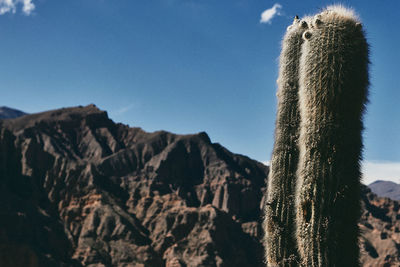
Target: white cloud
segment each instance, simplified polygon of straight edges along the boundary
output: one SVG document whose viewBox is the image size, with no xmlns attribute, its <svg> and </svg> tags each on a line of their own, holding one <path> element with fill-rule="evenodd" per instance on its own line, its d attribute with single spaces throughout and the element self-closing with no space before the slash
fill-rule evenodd
<svg viewBox="0 0 400 267">
<path fill-rule="evenodd" d="M 18 4 L 22 5 L 22 10 L 24 14 L 29 15 L 32 13 L 35 8 L 35 6 L 32 1 L 33 0 L 0 0 L 0 15 L 2 15 L 6 13 L 16 13 L 17 7 Z"/>
<path fill-rule="evenodd" d="M 400 162 L 377 161 L 364 161 L 362 164 L 363 179 L 363 183 L 367 185 L 377 180 L 382 180 L 391 181 L 396 183 L 400 183 Z"/>
<path fill-rule="evenodd" d="M 270 164 L 270 161 L 261 161 L 261 163 L 267 166 L 271 165 Z"/>
<path fill-rule="evenodd" d="M 23 11 L 26 15 L 30 15 L 35 8 L 35 6 L 32 2 L 32 0 L 23 0 Z"/>
<path fill-rule="evenodd" d="M 271 20 L 277 15 L 281 15 L 280 14 L 279 10 L 283 7 L 279 4 L 277 3 L 273 5 L 273 7 L 262 12 L 261 16 L 260 23 L 267 23 L 271 24 Z"/>
</svg>

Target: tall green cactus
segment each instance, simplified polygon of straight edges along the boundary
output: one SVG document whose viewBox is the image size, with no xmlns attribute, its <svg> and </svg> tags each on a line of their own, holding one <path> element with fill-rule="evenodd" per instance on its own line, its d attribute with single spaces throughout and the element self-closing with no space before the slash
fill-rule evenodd
<svg viewBox="0 0 400 267">
<path fill-rule="evenodd" d="M 278 106 L 276 124 L 274 149 L 272 155 L 268 184 L 267 201 L 265 207 L 264 227 L 265 231 L 264 241 L 266 252 L 266 260 L 270 266 L 296 266 L 298 258 L 296 247 L 294 218 L 295 214 L 294 200 L 295 194 L 295 176 L 297 168 L 299 150 L 297 146 L 299 131 L 300 116 L 298 108 L 299 70 L 299 63 L 303 33 L 309 27 L 305 20 L 300 21 L 296 15 L 293 25 L 289 26 L 282 43 L 282 52 L 280 58 L 280 68 L 278 82 L 278 90 L 277 94 L 278 100 Z"/>
<path fill-rule="evenodd" d="M 368 47 L 360 22 L 353 12 L 340 6 L 332 6 L 312 18 L 307 18 L 308 29 L 304 31 L 306 23 L 300 24 L 297 20 L 284 37 L 278 85 L 278 112 L 276 126 L 274 148 L 269 179 L 264 221 L 266 256 L 268 266 L 359 266 L 359 230 L 357 224 L 360 214 L 360 164 L 362 145 L 362 116 L 367 98 L 368 76 Z M 299 34 L 303 34 L 303 42 L 299 38 Z"/>
<path fill-rule="evenodd" d="M 299 253 L 304 266 L 359 266 L 359 230 L 357 224 L 360 214 L 360 162 L 362 146 L 362 116 L 367 98 L 368 76 L 368 46 L 360 22 L 352 11 L 339 6 L 333 6 L 314 17 L 311 29 L 302 34 L 305 40 L 302 46 L 302 54 L 300 59 L 299 94 L 301 119 L 299 144 L 300 156 L 298 171 L 296 206 L 297 236 Z"/>
</svg>

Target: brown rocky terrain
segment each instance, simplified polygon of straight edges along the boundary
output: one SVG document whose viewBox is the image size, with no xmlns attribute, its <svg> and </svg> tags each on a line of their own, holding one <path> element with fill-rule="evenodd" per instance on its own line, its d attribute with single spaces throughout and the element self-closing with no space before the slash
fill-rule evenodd
<svg viewBox="0 0 400 267">
<path fill-rule="evenodd" d="M 362 201 L 364 209 L 360 222 L 361 236 L 362 260 L 365 266 L 400 266 L 400 209 L 399 202 L 386 198 L 379 197 L 370 191 L 372 190 L 365 186 L 362 193 Z"/>
<path fill-rule="evenodd" d="M 105 112 L 91 105 L 85 107 L 69 108 L 29 115 L 1 122 L 0 151 L 0 266 L 165 266 L 172 267 L 195 266 L 263 266 L 260 222 L 263 197 L 268 167 L 247 157 L 232 153 L 217 143 L 212 143 L 205 132 L 192 135 L 178 135 L 162 131 L 151 133 L 111 121 Z M 399 263 L 400 225 L 396 220 L 400 215 L 398 202 L 376 197 L 365 187 L 362 197 L 365 208 L 361 222 L 364 266 L 378 266 Z"/>
</svg>

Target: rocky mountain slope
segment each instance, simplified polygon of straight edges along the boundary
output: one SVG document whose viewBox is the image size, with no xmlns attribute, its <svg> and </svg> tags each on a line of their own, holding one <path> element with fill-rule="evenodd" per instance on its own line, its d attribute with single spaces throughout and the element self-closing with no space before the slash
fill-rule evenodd
<svg viewBox="0 0 400 267">
<path fill-rule="evenodd" d="M 400 200 L 400 184 L 395 183 L 390 181 L 385 181 L 379 180 L 374 182 L 367 186 L 371 189 L 372 193 L 373 192 L 379 196 L 383 197 L 387 197 L 392 199 L 395 200 Z"/>
<path fill-rule="evenodd" d="M 7 107 L 4 106 L 0 107 L 0 119 L 8 119 L 20 117 L 26 115 L 26 113 L 19 110 L 14 109 Z"/>
<path fill-rule="evenodd" d="M 268 170 L 266 166 L 247 157 L 231 153 L 219 144 L 212 143 L 205 132 L 192 135 L 178 135 L 162 131 L 152 133 L 115 123 L 108 118 L 107 113 L 91 105 L 86 107 L 68 108 L 34 114 L 0 122 L 0 256 L 0 266 L 165 266 L 172 267 L 195 266 L 263 266 L 260 223 L 262 215 L 260 211 Z M 361 242 L 364 266 L 399 263 L 399 226 L 396 220 L 400 215 L 398 202 L 379 198 L 366 188 L 363 193 L 364 213 L 360 223 L 364 237 Z"/>
<path fill-rule="evenodd" d="M 360 222 L 361 236 L 362 234 L 361 245 L 363 252 L 362 260 L 365 266 L 400 266 L 400 210 L 399 202 L 386 198 L 382 198 L 371 192 L 371 191 L 368 187 L 364 187 L 362 194 L 362 201 L 364 209 Z"/>
<path fill-rule="evenodd" d="M 10 191 L 12 195 L 2 195 L 3 216 L 9 219 L 2 225 L 3 233 L 0 237 L 5 250 L 2 261 L 15 266 L 40 266 L 81 264 L 87 266 L 261 266 L 262 249 L 259 240 L 260 201 L 268 169 L 262 164 L 243 156 L 233 154 L 218 144 L 213 144 L 205 133 L 190 135 L 177 135 L 165 132 L 147 133 L 140 129 L 113 123 L 104 112 L 93 106 L 57 110 L 4 121 L 2 143 L 4 177 L 3 192 Z M 29 262 L 21 262 L 21 255 L 25 255 Z"/>
</svg>

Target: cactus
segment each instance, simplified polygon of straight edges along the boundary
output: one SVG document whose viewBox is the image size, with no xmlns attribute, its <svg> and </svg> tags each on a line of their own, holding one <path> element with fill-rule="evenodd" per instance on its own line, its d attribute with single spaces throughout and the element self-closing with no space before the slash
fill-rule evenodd
<svg viewBox="0 0 400 267">
<path fill-rule="evenodd" d="M 301 121 L 300 126 L 299 149 L 300 153 L 297 174 L 296 205 L 296 232 L 299 255 L 303 266 L 359 266 L 359 230 L 357 224 L 360 214 L 360 164 L 362 145 L 362 117 L 367 97 L 368 77 L 368 46 L 360 22 L 353 12 L 340 6 L 332 6 L 315 16 L 310 29 L 304 32 L 299 75 L 299 105 Z"/>
<path fill-rule="evenodd" d="M 276 123 L 275 140 L 267 191 L 267 200 L 264 208 L 265 216 L 263 226 L 265 233 L 264 242 L 268 266 L 359 266 L 359 230 L 357 224 L 360 214 L 360 164 L 362 145 L 362 116 L 367 101 L 368 75 L 368 47 L 360 22 L 353 12 L 340 6 L 331 6 L 316 16 L 306 18 L 301 22 L 296 18 L 294 23 L 288 29 L 283 41 L 278 82 L 278 111 Z"/>
<path fill-rule="evenodd" d="M 303 40 L 302 35 L 307 27 L 307 22 L 304 20 L 300 21 L 296 15 L 293 25 L 289 26 L 282 43 L 282 52 L 280 58 L 280 68 L 278 82 L 278 90 L 277 94 L 278 100 L 278 106 L 276 124 L 274 149 L 272 155 L 271 164 L 268 182 L 267 201 L 264 207 L 264 226 L 265 232 L 264 241 L 266 252 L 266 260 L 269 266 L 297 266 L 297 258 L 296 242 L 294 234 L 295 230 L 294 220 L 295 214 L 294 200 L 295 194 L 295 177 L 299 154 L 297 145 L 299 133 L 299 129 L 300 117 L 298 107 L 298 78 L 300 53 Z"/>
</svg>

